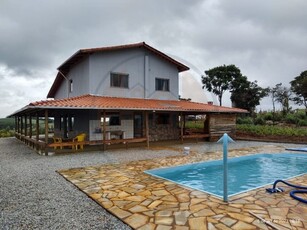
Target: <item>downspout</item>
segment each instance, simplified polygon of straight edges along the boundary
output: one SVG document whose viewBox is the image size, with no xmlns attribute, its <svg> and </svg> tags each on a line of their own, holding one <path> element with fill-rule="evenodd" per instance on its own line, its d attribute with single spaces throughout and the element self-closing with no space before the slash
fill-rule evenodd
<svg viewBox="0 0 307 230">
<path fill-rule="evenodd" d="M 69 98 L 69 91 L 70 93 L 69 84 L 69 80 L 59 69 L 58 71 L 62 77 L 66 80 L 67 84 L 67 98 Z"/>
<path fill-rule="evenodd" d="M 148 93 L 148 82 L 149 72 L 148 74 L 149 70 L 149 57 L 146 55 L 145 54 L 144 61 L 144 96 L 145 100 L 148 96 L 147 97 Z"/>
</svg>

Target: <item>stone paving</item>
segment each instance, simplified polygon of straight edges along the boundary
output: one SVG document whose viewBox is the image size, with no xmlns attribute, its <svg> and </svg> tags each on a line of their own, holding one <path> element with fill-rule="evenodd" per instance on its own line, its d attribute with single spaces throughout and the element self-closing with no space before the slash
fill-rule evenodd
<svg viewBox="0 0 307 230">
<path fill-rule="evenodd" d="M 177 156 L 138 161 L 121 164 L 111 164 L 63 170 L 58 172 L 103 207 L 133 228 L 142 230 L 153 229 L 159 230 L 170 229 L 184 230 L 191 229 L 245 229 L 296 229 L 300 230 L 307 229 L 307 205 L 292 199 L 289 195 L 290 188 L 285 187 L 286 193 L 266 194 L 264 187 L 232 197 L 227 204 L 220 199 L 206 193 L 178 185 L 174 183 L 145 174 L 143 170 L 171 166 L 221 158 L 221 152 L 202 153 L 194 151 L 187 156 Z M 234 157 L 256 153 L 271 153 L 286 152 L 282 146 L 267 145 L 262 147 L 255 147 L 229 151 L 229 157 Z M 294 183 L 307 186 L 307 174 L 288 180 Z M 271 224 L 271 227 L 250 213 L 251 212 Z M 302 198 L 307 199 L 307 194 L 300 194 Z"/>
</svg>

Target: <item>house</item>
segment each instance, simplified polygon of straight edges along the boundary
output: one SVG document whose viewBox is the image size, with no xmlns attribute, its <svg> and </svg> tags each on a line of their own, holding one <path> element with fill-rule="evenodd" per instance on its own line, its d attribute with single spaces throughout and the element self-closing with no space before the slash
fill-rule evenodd
<svg viewBox="0 0 307 230">
<path fill-rule="evenodd" d="M 145 43 L 145 42 L 132 44 L 79 50 L 58 67 L 58 72 L 47 96 L 48 100 L 33 102 L 11 115 L 16 121 L 16 137 L 22 140 L 40 151 L 48 152 L 48 148 L 56 146 L 49 137 L 49 128 L 48 121 L 51 117 L 54 122 L 54 135 L 65 140 L 71 138 L 79 133 L 86 133 L 84 144 L 105 146 L 113 143 L 146 142 L 165 140 L 182 140 L 186 138 L 201 138 L 206 137 L 213 140 L 225 132 L 235 135 L 235 121 L 237 113 L 246 113 L 246 110 L 217 106 L 210 104 L 197 103 L 189 101 L 179 100 L 179 81 L 178 76 L 179 72 L 186 71 L 190 68 L 169 56 Z M 185 118 L 189 115 L 206 115 L 205 127 L 203 133 L 187 133 L 185 127 Z M 39 120 L 42 116 L 45 120 L 45 136 L 42 140 L 39 136 Z M 34 116 L 36 120 L 36 127 L 34 131 L 32 121 Z"/>
</svg>

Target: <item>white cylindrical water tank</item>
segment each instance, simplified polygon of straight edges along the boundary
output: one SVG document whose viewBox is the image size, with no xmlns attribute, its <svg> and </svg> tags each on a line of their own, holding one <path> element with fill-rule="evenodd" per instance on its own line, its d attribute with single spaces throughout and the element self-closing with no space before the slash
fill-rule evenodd
<svg viewBox="0 0 307 230">
<path fill-rule="evenodd" d="M 187 155 L 190 153 L 190 147 L 184 147 L 184 154 Z"/>
</svg>

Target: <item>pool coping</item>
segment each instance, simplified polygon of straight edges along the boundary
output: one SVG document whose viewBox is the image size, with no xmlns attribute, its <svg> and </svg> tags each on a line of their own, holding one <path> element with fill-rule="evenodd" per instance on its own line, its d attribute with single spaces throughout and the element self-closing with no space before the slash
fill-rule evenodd
<svg viewBox="0 0 307 230">
<path fill-rule="evenodd" d="M 159 175 L 154 174 L 152 171 L 166 170 L 169 169 L 195 165 L 203 163 L 207 163 L 209 164 L 205 166 L 217 165 L 221 165 L 219 164 L 224 160 L 221 159 L 217 160 L 213 160 L 196 162 L 182 165 L 166 167 L 156 168 L 148 170 L 146 170 L 143 172 L 149 175 L 175 183 L 181 186 L 188 187 L 188 188 L 204 192 L 216 197 L 220 199 L 223 199 L 223 195 L 219 195 L 209 191 L 185 184 Z M 228 158 L 229 162 L 238 162 L 240 157 L 241 158 L 248 159 L 252 158 L 256 158 L 260 156 L 269 155 L 280 155 L 278 154 L 289 156 L 293 155 L 297 156 L 301 156 L 303 154 L 297 153 L 293 153 L 285 152 L 283 153 L 276 153 L 272 154 L 266 153 L 260 153 L 242 156 Z M 253 190 L 266 187 L 273 184 L 274 183 L 273 179 L 272 182 L 263 184 L 249 189 L 245 190 L 232 194 L 228 194 L 228 198 L 229 200 L 236 199 L 236 196 Z M 307 174 L 307 172 L 295 175 L 285 178 L 278 178 L 281 180 L 288 180 L 292 179 L 296 177 L 302 176 Z M 306 156 L 307 158 L 307 153 Z"/>
<path fill-rule="evenodd" d="M 191 189 L 145 174 L 143 171 L 158 165 L 166 166 L 184 162 L 198 162 L 202 159 L 209 157 L 216 157 L 218 151 L 205 154 L 194 152 L 187 156 L 178 156 L 116 164 L 110 164 L 57 171 L 64 177 L 101 206 L 130 226 L 135 229 L 192 229 L 196 228 L 211 229 L 227 228 L 236 229 L 268 229 L 263 223 L 248 212 L 251 211 L 265 219 L 270 221 L 281 229 L 299 229 L 307 228 L 307 219 L 299 213 L 307 213 L 307 206 L 292 199 L 288 193 L 289 189 L 286 189 L 287 193 L 271 194 L 266 193 L 262 187 L 235 196 L 227 203 L 209 194 Z M 263 147 L 238 150 L 230 150 L 230 156 L 248 155 L 260 151 Z M 307 175 L 291 179 L 293 183 L 307 184 Z M 267 147 L 269 153 L 280 152 L 282 147 Z"/>
</svg>

